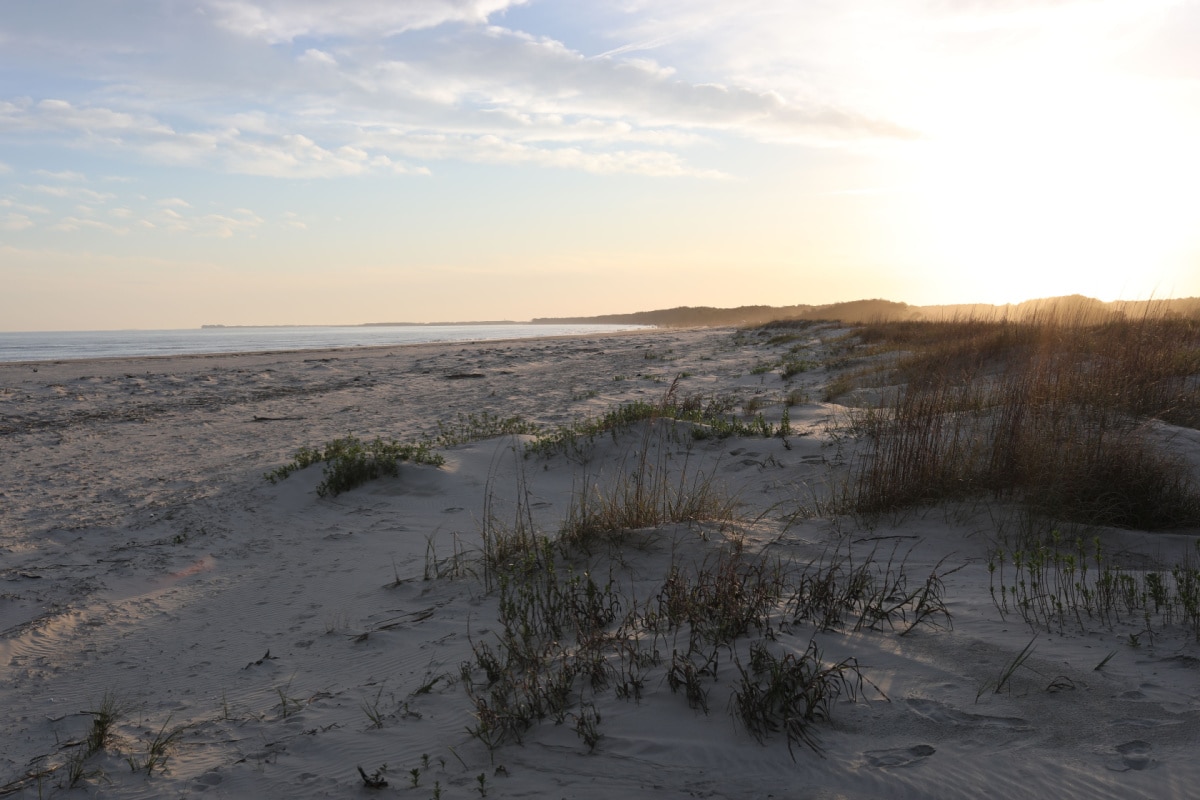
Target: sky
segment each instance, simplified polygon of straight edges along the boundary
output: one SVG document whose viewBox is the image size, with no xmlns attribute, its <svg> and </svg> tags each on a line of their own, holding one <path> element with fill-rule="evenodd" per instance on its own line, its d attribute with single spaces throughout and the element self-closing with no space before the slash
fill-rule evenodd
<svg viewBox="0 0 1200 800">
<path fill-rule="evenodd" d="M 4 0 L 0 5 L 0 330 L 188 329 L 203 324 L 346 324 L 387 321 L 511 320 L 630 312 L 687 305 L 820 304 L 876 297 L 913 304 L 998 303 L 1077 293 L 1105 300 L 1200 296 L 1200 0 L 469 0 Z"/>
</svg>

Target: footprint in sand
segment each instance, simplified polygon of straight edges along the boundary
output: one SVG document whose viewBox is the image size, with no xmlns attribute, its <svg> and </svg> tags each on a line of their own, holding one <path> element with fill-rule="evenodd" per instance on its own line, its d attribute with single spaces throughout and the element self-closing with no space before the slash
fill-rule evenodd
<svg viewBox="0 0 1200 800">
<path fill-rule="evenodd" d="M 222 776 L 215 772 L 211 771 L 198 777 L 194 783 L 193 788 L 198 791 L 203 791 L 216 786 L 223 782 Z"/>
<path fill-rule="evenodd" d="M 929 745 L 922 744 L 907 748 L 899 748 L 864 752 L 863 755 L 871 767 L 881 768 L 908 767 L 921 763 L 936 752 L 935 748 Z"/>
<path fill-rule="evenodd" d="M 1109 760 L 1106 765 L 1111 770 L 1120 772 L 1145 770 L 1154 766 L 1155 762 L 1151 756 L 1152 744 L 1142 740 L 1133 740 L 1115 747 L 1117 757 Z"/>
</svg>

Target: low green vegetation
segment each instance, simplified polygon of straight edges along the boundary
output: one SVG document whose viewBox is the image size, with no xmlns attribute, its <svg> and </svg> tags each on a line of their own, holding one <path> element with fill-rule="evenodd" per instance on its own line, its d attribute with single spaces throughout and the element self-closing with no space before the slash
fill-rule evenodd
<svg viewBox="0 0 1200 800">
<path fill-rule="evenodd" d="M 700 440 L 714 438 L 720 439 L 736 436 L 769 438 L 776 436 L 784 437 L 793 434 L 785 412 L 780 424 L 769 423 L 759 412 L 747 420 L 730 413 L 737 405 L 737 399 L 732 397 L 708 397 L 698 394 L 679 397 L 676 380 L 658 403 L 636 401 L 618 406 L 597 417 L 587 418 L 540 433 L 527 446 L 528 453 L 545 457 L 560 454 L 579 457 L 585 455 L 598 438 L 608 434 L 614 438 L 632 429 L 634 425 L 655 420 L 690 424 L 690 438 Z"/>
<path fill-rule="evenodd" d="M 437 424 L 438 434 L 434 440 L 434 445 L 441 447 L 451 447 L 476 441 L 511 435 L 528 435 L 540 433 L 540 426 L 528 421 L 517 415 L 503 416 L 483 411 L 478 413 L 458 414 L 455 421 L 451 423 L 439 420 Z"/>
<path fill-rule="evenodd" d="M 350 435 L 328 443 L 322 448 L 303 447 L 297 451 L 292 461 L 268 473 L 264 477 L 272 483 L 285 479 L 296 471 L 318 463 L 324 463 L 324 479 L 317 487 L 317 492 L 321 497 L 334 496 L 380 477 L 397 476 L 400 462 L 441 466 L 445 459 L 435 452 L 428 442 L 406 444 L 380 438 L 367 442 Z"/>
<path fill-rule="evenodd" d="M 991 598 L 1002 615 L 1017 614 L 1032 628 L 1063 633 L 1068 626 L 1082 632 L 1096 624 L 1112 628 L 1118 624 L 1135 625 L 1150 635 L 1171 626 L 1184 627 L 1200 642 L 1200 558 L 1161 569 L 1125 569 L 1102 550 L 1099 539 L 1068 538 L 1055 531 L 1044 542 L 1022 549 L 997 549 L 988 562 Z M 1200 557 L 1200 542 L 1196 543 L 1196 555 Z"/>
<path fill-rule="evenodd" d="M 770 359 L 759 358 L 750 369 L 751 375 L 763 375 L 777 371 L 782 380 L 789 381 L 796 375 L 824 367 L 839 367 L 843 358 L 839 356 L 820 358 L 816 355 L 818 346 L 817 329 L 830 327 L 830 323 L 819 323 L 803 320 L 783 320 L 752 328 L 739 330 L 735 336 L 735 342 L 742 345 L 750 344 L 766 348 L 788 347 L 782 354 Z"/>
</svg>

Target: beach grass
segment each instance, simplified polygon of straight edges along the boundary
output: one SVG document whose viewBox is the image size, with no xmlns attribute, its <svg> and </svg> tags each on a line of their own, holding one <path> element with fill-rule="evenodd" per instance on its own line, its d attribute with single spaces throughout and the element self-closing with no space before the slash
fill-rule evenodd
<svg viewBox="0 0 1200 800">
<path fill-rule="evenodd" d="M 1189 467 L 1156 436 L 1156 422 L 1195 427 L 1200 419 L 1200 322 L 1150 315 L 1132 318 L 1115 316 L 1100 324 L 1048 316 L 1021 322 L 964 321 L 887 323 L 865 326 L 856 332 L 863 342 L 895 355 L 857 383 L 881 386 L 883 402 L 851 412 L 852 424 L 869 445 L 862 465 L 846 488 L 848 505 L 858 511 L 882 512 L 981 495 L 1018 500 L 1041 515 L 1078 523 L 1156 530 L 1200 525 L 1200 491 L 1191 479 Z"/>
</svg>

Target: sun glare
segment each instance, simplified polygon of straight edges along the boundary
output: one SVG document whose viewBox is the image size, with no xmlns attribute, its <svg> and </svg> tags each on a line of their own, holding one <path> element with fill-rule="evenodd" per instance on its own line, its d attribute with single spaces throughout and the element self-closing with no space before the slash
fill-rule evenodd
<svg viewBox="0 0 1200 800">
<path fill-rule="evenodd" d="M 1170 289 L 1158 285 L 1164 264 L 1175 258 L 1194 233 L 1200 170 L 1189 134 L 1195 127 L 1165 97 L 1150 95 L 1134 83 L 1079 74 L 1048 80 L 1043 72 L 1032 71 L 1016 78 L 1008 72 L 993 84 L 964 87 L 958 103 L 929 120 L 930 139 L 921 147 L 918 190 L 934 248 L 949 269 L 969 272 L 980 297 L 1002 302 L 1027 297 L 1079 293 L 1107 300 L 1143 296 Z"/>
</svg>

